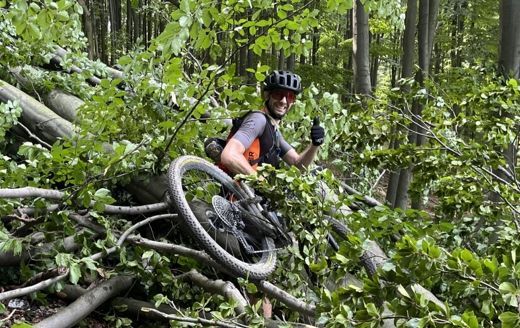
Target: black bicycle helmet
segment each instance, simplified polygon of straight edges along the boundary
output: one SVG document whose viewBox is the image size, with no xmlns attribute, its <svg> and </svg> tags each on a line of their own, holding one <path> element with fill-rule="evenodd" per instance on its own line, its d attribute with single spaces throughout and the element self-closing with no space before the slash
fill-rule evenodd
<svg viewBox="0 0 520 328">
<path fill-rule="evenodd" d="M 266 77 L 265 81 L 264 90 L 266 91 L 276 89 L 285 89 L 290 90 L 298 94 L 302 91 L 301 80 L 300 76 L 289 71 L 274 70 L 271 74 Z"/>
</svg>

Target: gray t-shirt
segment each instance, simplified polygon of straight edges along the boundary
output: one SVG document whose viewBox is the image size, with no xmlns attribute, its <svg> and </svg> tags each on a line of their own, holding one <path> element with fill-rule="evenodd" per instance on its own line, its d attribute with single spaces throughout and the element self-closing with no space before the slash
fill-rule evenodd
<svg viewBox="0 0 520 328">
<path fill-rule="evenodd" d="M 249 148 L 255 139 L 260 137 L 263 133 L 267 123 L 267 118 L 263 113 L 257 112 L 253 112 L 246 116 L 237 132 L 232 137 L 236 139 L 247 149 Z M 294 148 L 286 142 L 282 135 L 278 131 L 280 140 L 280 157 L 282 157 L 290 150 Z"/>
</svg>

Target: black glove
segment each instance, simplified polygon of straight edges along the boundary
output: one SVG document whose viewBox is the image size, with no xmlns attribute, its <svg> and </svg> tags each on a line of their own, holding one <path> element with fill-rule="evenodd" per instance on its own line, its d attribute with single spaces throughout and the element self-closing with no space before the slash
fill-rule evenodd
<svg viewBox="0 0 520 328">
<path fill-rule="evenodd" d="M 319 117 L 315 117 L 313 123 L 313 125 L 311 129 L 311 136 L 312 144 L 315 146 L 320 146 L 324 141 L 325 132 L 323 127 L 321 125 L 320 127 Z"/>
</svg>

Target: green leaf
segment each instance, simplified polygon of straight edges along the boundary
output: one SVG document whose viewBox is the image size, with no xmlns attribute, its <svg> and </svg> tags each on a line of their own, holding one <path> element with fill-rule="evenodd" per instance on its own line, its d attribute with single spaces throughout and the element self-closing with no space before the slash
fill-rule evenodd
<svg viewBox="0 0 520 328">
<path fill-rule="evenodd" d="M 499 320 L 500 320 L 502 324 L 502 328 L 516 328 L 520 318 L 518 314 L 517 313 L 509 312 L 504 312 L 499 315 Z"/>
<path fill-rule="evenodd" d="M 460 254 L 460 257 L 466 262 L 470 262 L 474 258 L 472 253 L 468 250 L 467 249 L 463 249 Z"/>
<path fill-rule="evenodd" d="M 253 294 L 258 292 L 257 286 L 253 283 L 247 283 L 246 286 L 245 286 L 248 293 Z"/>
<path fill-rule="evenodd" d="M 33 326 L 29 324 L 25 323 L 17 323 L 10 326 L 13 328 L 32 328 Z"/>
<path fill-rule="evenodd" d="M 499 289 L 501 294 L 512 294 L 516 293 L 516 288 L 512 283 L 508 282 L 504 282 L 500 284 Z"/>
<path fill-rule="evenodd" d="M 111 191 L 105 188 L 100 188 L 102 189 L 99 189 L 94 193 L 94 197 L 93 197 L 96 202 L 99 202 L 103 204 L 110 204 L 115 202 L 115 199 L 111 197 L 110 192 Z"/>
<path fill-rule="evenodd" d="M 289 21 L 286 25 L 286 28 L 290 30 L 298 30 L 300 26 L 297 22 L 293 21 Z"/>
<path fill-rule="evenodd" d="M 179 20 L 179 25 L 182 27 L 186 27 L 191 25 L 192 21 L 191 17 L 187 16 L 181 16 Z"/>
<path fill-rule="evenodd" d="M 282 18 L 282 20 L 287 18 L 287 14 L 286 11 L 280 9 L 277 11 L 277 15 L 281 20 Z"/>
<path fill-rule="evenodd" d="M 406 290 L 402 285 L 398 285 L 397 288 L 398 292 L 405 297 L 411 299 L 410 295 L 409 294 Z"/>
<path fill-rule="evenodd" d="M 347 264 L 351 261 L 346 257 L 341 254 L 337 253 L 336 252 L 335 256 L 334 256 L 337 261 L 343 264 Z"/>
<path fill-rule="evenodd" d="M 473 311 L 466 311 L 462 316 L 463 321 L 466 323 L 469 328 L 479 328 L 479 323 L 477 318 Z"/>
<path fill-rule="evenodd" d="M 77 283 L 81 277 L 81 270 L 79 265 L 77 264 L 79 263 L 73 263 L 69 268 L 69 279 L 72 284 L 77 284 Z"/>
<path fill-rule="evenodd" d="M 365 304 L 365 308 L 370 316 L 374 318 L 379 317 L 379 312 L 376 307 L 374 303 L 367 303 L 369 304 Z"/>
</svg>

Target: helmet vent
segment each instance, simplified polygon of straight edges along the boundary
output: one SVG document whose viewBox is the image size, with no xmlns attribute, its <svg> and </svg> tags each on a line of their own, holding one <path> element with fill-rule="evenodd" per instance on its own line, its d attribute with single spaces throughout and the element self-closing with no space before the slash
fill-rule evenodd
<svg viewBox="0 0 520 328">
<path fill-rule="evenodd" d="M 266 77 L 265 81 L 264 90 L 283 89 L 291 90 L 297 94 L 302 91 L 301 82 L 301 78 L 297 75 L 289 71 L 273 71 L 270 75 Z"/>
</svg>

